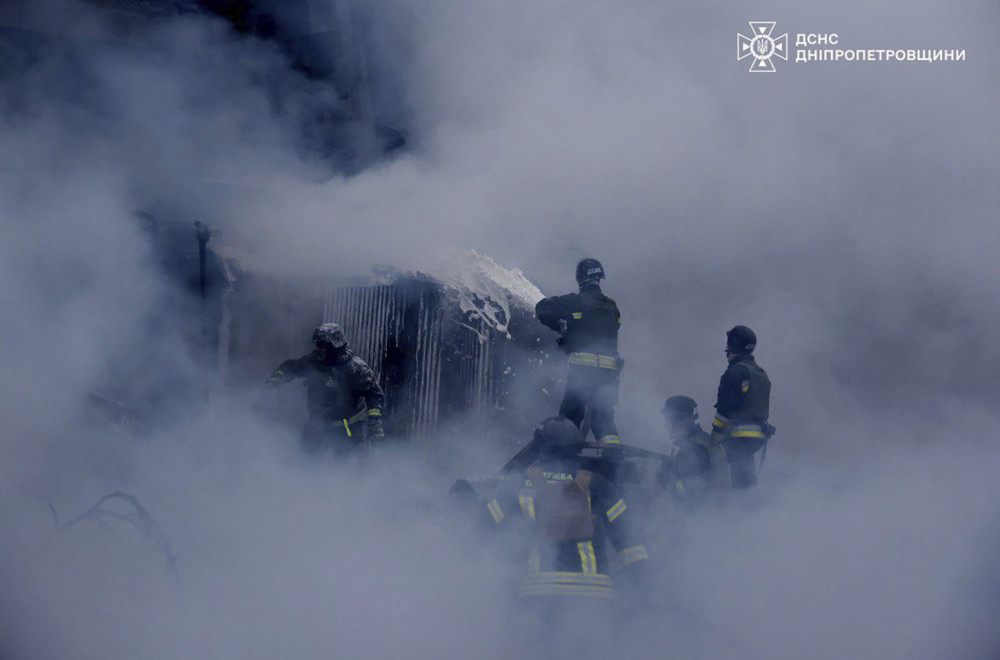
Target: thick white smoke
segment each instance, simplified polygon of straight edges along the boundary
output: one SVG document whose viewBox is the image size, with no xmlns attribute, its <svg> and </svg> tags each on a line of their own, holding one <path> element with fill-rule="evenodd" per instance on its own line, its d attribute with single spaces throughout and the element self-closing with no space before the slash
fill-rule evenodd
<svg viewBox="0 0 1000 660">
<path fill-rule="evenodd" d="M 994 657 L 1000 576 L 990 560 L 1000 545 L 995 428 L 998 349 L 995 264 L 998 150 L 995 8 L 980 2 L 801 5 L 695 7 L 646 2 L 403 3 L 387 0 L 355 7 L 368 44 L 376 109 L 408 130 L 409 149 L 350 178 L 337 175 L 302 142 L 301 126 L 317 108 L 339 103 L 331 91 L 292 72 L 275 45 L 233 35 L 225 23 L 194 16 L 162 24 L 138 42 L 112 38 L 101 12 L 82 4 L 42 4 L 6 25 L 40 29 L 52 40 L 38 55 L 23 59 L 16 29 L 0 37 L 0 178 L 1 424 L 0 655 L 15 657 L 494 657 L 509 651 L 508 576 L 496 556 L 464 543 L 438 505 L 452 477 L 501 465 L 500 449 L 468 450 L 483 434 L 473 425 L 415 448 L 376 456 L 369 467 L 311 464 L 297 454 L 297 429 L 265 422 L 249 406 L 251 383 L 216 393 L 211 417 L 172 407 L 172 428 L 139 441 L 79 426 L 83 392 L 104 385 L 109 369 L 154 370 L 166 361 L 193 375 L 205 368 L 171 323 L 151 334 L 150 321 L 178 315 L 134 213 L 138 208 L 212 225 L 262 273 L 314 277 L 365 273 L 376 262 L 412 268 L 442 247 L 469 247 L 520 268 L 548 294 L 570 291 L 576 259 L 597 256 L 609 271 L 605 289 L 622 307 L 624 371 L 619 423 L 626 442 L 665 449 L 657 411 L 667 395 L 690 393 L 710 419 L 726 328 L 744 322 L 759 333 L 759 358 L 774 380 L 772 420 L 778 427 L 758 498 L 687 518 L 675 518 L 665 502 L 653 519 L 656 605 L 622 640 L 622 653 L 642 657 Z M 765 17 L 789 32 L 836 32 L 859 47 L 965 48 L 968 62 L 932 65 L 779 62 L 776 74 L 751 76 L 733 56 L 734 33 Z M 49 504 L 64 524 L 116 489 L 136 495 L 170 537 L 177 570 L 128 523 L 86 520 L 58 533 Z"/>
</svg>

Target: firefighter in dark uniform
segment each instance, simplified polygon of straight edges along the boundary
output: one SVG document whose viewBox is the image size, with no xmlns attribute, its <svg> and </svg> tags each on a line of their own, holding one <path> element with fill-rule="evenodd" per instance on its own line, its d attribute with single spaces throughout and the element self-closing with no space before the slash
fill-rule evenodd
<svg viewBox="0 0 1000 660">
<path fill-rule="evenodd" d="M 771 384 L 767 374 L 756 362 L 752 354 L 756 346 L 756 334 L 747 326 L 736 326 L 727 332 L 726 355 L 730 364 L 721 379 L 718 390 L 715 418 L 712 427 L 712 439 L 715 444 L 724 446 L 730 467 L 732 488 L 743 489 L 755 486 L 757 482 L 754 454 L 762 449 L 774 430 L 768 423 Z"/>
<path fill-rule="evenodd" d="M 486 506 L 488 517 L 486 524 L 502 529 L 513 527 L 519 530 L 526 562 L 519 587 L 519 610 L 533 622 L 537 634 L 564 649 L 563 643 L 578 640 L 581 629 L 607 623 L 611 615 L 610 602 L 618 591 L 634 592 L 646 583 L 647 550 L 632 532 L 634 514 L 614 483 L 585 468 L 589 459 L 579 456 L 584 444 L 584 436 L 572 421 L 561 418 L 549 418 L 535 429 L 534 441 L 540 448 L 540 459 L 523 474 L 507 480 Z M 617 567 L 620 571 L 612 578 L 611 567 Z M 610 547 L 617 554 L 610 557 Z"/>
<path fill-rule="evenodd" d="M 316 348 L 306 356 L 282 362 L 264 383 L 272 389 L 297 378 L 305 378 L 307 389 L 308 418 L 302 437 L 303 448 L 311 454 L 329 447 L 336 454 L 341 455 L 364 446 L 367 441 L 380 439 L 384 436 L 382 422 L 384 394 L 369 366 L 348 347 L 346 337 L 341 327 L 333 322 L 318 326 L 312 338 Z"/>
<path fill-rule="evenodd" d="M 558 414 L 581 427 L 588 404 L 590 408 L 590 427 L 600 444 L 620 444 L 614 417 L 614 407 L 618 401 L 619 375 L 622 363 L 617 351 L 621 318 L 616 302 L 602 293 L 598 282 L 606 276 L 603 267 L 597 260 L 588 258 L 577 263 L 576 278 L 580 292 L 546 298 L 536 304 L 536 315 L 542 324 L 560 333 L 558 345 L 568 356 L 567 378 L 564 396 Z"/>
<path fill-rule="evenodd" d="M 662 488 L 670 492 L 676 500 L 690 506 L 696 506 L 704 501 L 711 490 L 718 488 L 725 477 L 726 459 L 722 448 L 713 443 L 711 436 L 699 424 L 697 406 L 692 398 L 682 395 L 677 395 L 666 399 L 662 412 L 669 437 L 673 442 L 670 463 L 658 472 L 657 481 Z M 728 478 L 724 486 L 728 489 Z"/>
</svg>

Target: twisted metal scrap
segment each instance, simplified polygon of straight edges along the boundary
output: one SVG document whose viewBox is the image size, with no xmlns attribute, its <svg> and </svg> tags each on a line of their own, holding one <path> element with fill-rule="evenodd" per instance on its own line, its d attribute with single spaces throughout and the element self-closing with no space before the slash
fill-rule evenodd
<svg viewBox="0 0 1000 660">
<path fill-rule="evenodd" d="M 62 529 L 68 529 L 85 520 L 95 520 L 113 532 L 113 527 L 108 523 L 109 519 L 122 520 L 132 525 L 140 531 L 144 540 L 151 546 L 161 552 L 165 558 L 168 570 L 174 579 L 179 581 L 179 575 L 177 571 L 177 558 L 173 551 L 171 542 L 160 526 L 134 496 L 117 491 L 101 498 L 96 504 L 86 511 L 63 525 Z M 121 501 L 131 506 L 134 511 L 123 513 L 104 508 L 105 503 L 115 500 Z"/>
</svg>

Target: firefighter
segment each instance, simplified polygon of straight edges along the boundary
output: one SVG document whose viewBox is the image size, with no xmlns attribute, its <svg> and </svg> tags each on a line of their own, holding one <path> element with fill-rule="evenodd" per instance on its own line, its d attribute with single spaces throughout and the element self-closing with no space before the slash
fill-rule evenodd
<svg viewBox="0 0 1000 660">
<path fill-rule="evenodd" d="M 634 515 L 614 484 L 597 473 L 584 468 L 588 459 L 579 456 L 584 444 L 584 436 L 574 423 L 563 418 L 548 418 L 535 429 L 533 442 L 540 448 L 540 459 L 523 474 L 508 480 L 487 504 L 487 524 L 504 530 L 519 524 L 526 563 L 519 589 L 519 610 L 535 630 L 542 644 L 554 644 L 565 650 L 564 643 L 572 643 L 590 632 L 587 628 L 610 623 L 610 601 L 617 591 L 627 599 L 648 583 L 646 572 L 648 552 L 631 531 Z M 613 565 L 620 569 L 613 579 L 610 573 Z M 609 543 L 617 555 L 609 554 Z"/>
<path fill-rule="evenodd" d="M 673 442 L 671 462 L 657 473 L 657 481 L 662 488 L 670 492 L 678 501 L 694 507 L 703 502 L 710 491 L 718 489 L 720 485 L 727 487 L 726 460 L 723 449 L 712 441 L 711 436 L 700 426 L 696 401 L 687 396 L 675 395 L 667 399 L 661 411 L 669 437 Z"/>
<path fill-rule="evenodd" d="M 382 413 L 384 402 L 384 394 L 369 366 L 348 347 L 344 330 L 336 323 L 327 323 L 317 327 L 313 334 L 314 350 L 303 357 L 282 362 L 266 380 L 265 385 L 272 389 L 297 378 L 305 378 L 307 389 L 308 418 L 302 437 L 303 448 L 310 454 L 329 448 L 336 454 L 341 455 L 361 447 L 368 441 L 383 439 Z"/>
<path fill-rule="evenodd" d="M 579 292 L 546 298 L 536 304 L 536 314 L 541 323 L 561 334 L 556 344 L 568 355 L 567 379 L 564 396 L 558 414 L 581 427 L 589 405 L 590 411 L 590 429 L 600 444 L 620 444 L 614 417 L 614 407 L 618 401 L 619 375 L 623 362 L 617 352 L 621 318 L 616 302 L 602 293 L 599 283 L 605 276 L 604 268 L 597 259 L 587 258 L 579 262 L 576 269 L 576 280 L 580 288 Z"/>
<path fill-rule="evenodd" d="M 767 374 L 756 362 L 752 354 L 755 349 L 757 340 L 754 332 L 746 326 L 738 325 L 727 332 L 726 354 L 729 364 L 720 381 L 716 405 L 716 415 L 712 425 L 712 441 L 717 446 L 723 446 L 730 466 L 731 480 L 733 489 L 746 489 L 756 485 L 757 479 L 754 455 L 763 448 L 774 429 L 768 423 L 771 384 Z"/>
</svg>

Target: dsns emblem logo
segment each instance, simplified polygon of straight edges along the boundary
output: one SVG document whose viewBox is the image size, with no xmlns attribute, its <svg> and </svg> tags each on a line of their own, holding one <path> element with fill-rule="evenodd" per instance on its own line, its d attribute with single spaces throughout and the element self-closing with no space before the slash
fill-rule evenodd
<svg viewBox="0 0 1000 660">
<path fill-rule="evenodd" d="M 748 37 L 738 32 L 738 47 L 737 60 L 739 61 L 749 57 L 753 57 L 749 72 L 774 72 L 775 68 L 771 58 L 776 57 L 788 61 L 788 37 L 787 33 L 777 37 L 771 37 L 776 22 L 750 21 L 752 36 Z"/>
</svg>

